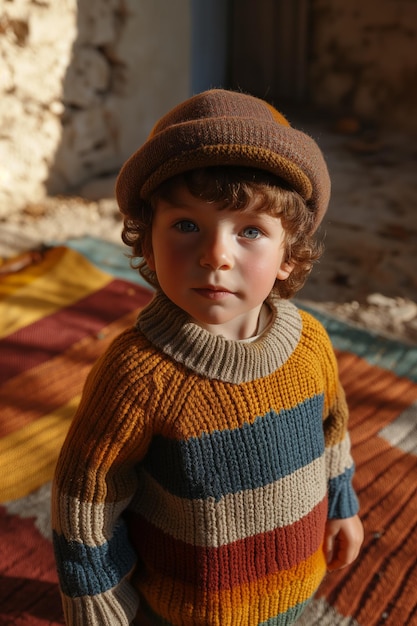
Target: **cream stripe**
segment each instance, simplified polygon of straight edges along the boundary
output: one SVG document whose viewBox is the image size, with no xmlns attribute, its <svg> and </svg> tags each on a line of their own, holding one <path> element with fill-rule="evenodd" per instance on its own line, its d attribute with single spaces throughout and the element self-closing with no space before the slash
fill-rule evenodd
<svg viewBox="0 0 417 626">
<path fill-rule="evenodd" d="M 130 501 L 130 498 L 114 503 L 104 504 L 82 503 L 76 498 L 61 493 L 57 498 L 53 494 L 52 501 L 59 510 L 53 510 L 53 524 L 54 530 L 60 534 L 63 534 L 68 541 L 76 541 L 91 547 L 98 547 L 104 544 L 110 539 L 113 534 L 114 523 L 117 519 L 127 507 Z M 53 484 L 53 492 L 57 488 Z"/>
<path fill-rule="evenodd" d="M 71 304 L 101 288 L 113 280 L 112 276 L 101 271 L 75 251 L 68 249 L 60 261 L 44 274 L 18 289 L 1 301 L 1 319 L 0 338 L 17 331 Z"/>
<path fill-rule="evenodd" d="M 169 494 L 145 472 L 138 481 L 142 485 L 142 489 L 131 506 L 156 526 L 176 539 L 205 547 L 215 547 L 291 524 L 301 519 L 323 500 L 327 492 L 324 476 L 324 456 L 288 476 L 264 487 L 228 495 L 216 503 L 213 498 L 205 500 L 188 500 Z M 102 545 L 111 535 L 113 522 L 129 504 L 128 500 L 117 503 L 95 505 L 81 502 L 61 494 L 60 503 L 63 520 L 56 530 L 63 532 L 66 537 L 93 546 Z M 86 527 L 91 529 L 89 535 L 85 536 Z M 84 529 L 81 535 L 80 528 Z"/>
<path fill-rule="evenodd" d="M 348 617 L 338 612 L 337 608 L 330 606 L 324 597 L 319 599 L 314 599 L 307 607 L 301 618 L 297 622 L 297 626 L 310 626 L 314 625 L 327 626 L 360 626 L 358 622 L 352 617 Z"/>
<path fill-rule="evenodd" d="M 105 624 L 116 624 L 119 626 L 128 626 L 132 621 L 136 614 L 139 603 L 138 597 L 132 585 L 125 579 L 114 588 L 99 595 L 93 596 L 84 596 L 76 598 L 68 598 L 63 595 L 62 598 L 66 623 L 75 626 L 102 626 Z"/>
<path fill-rule="evenodd" d="M 144 490 L 131 506 L 156 526 L 176 539 L 205 547 L 216 547 L 294 523 L 306 515 L 325 497 L 327 489 L 324 474 L 324 456 L 310 464 L 275 482 L 264 487 L 228 495 L 217 502 L 212 498 L 205 500 L 185 500 L 169 494 L 160 487 L 151 477 L 143 475 Z"/>
<path fill-rule="evenodd" d="M 330 479 L 334 478 L 344 473 L 346 469 L 351 467 L 354 464 L 350 452 L 351 447 L 349 434 L 346 432 L 345 438 L 337 444 L 329 448 L 326 448 L 326 474 L 329 480 Z"/>
</svg>

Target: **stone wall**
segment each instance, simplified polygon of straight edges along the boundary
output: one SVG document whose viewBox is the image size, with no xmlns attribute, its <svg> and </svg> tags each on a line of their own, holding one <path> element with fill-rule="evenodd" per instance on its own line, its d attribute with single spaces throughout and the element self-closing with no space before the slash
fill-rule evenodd
<svg viewBox="0 0 417 626">
<path fill-rule="evenodd" d="M 10 211 L 19 210 L 29 202 L 37 202 L 46 195 L 66 192 L 95 177 L 114 174 L 128 155 L 140 145 L 156 120 L 169 108 L 189 95 L 190 31 L 188 0 L 169 2 L 160 0 L 0 0 L 0 217 L 6 217 Z"/>
<path fill-rule="evenodd" d="M 155 121 L 169 108 L 190 94 L 191 60 L 191 0 L 0 0 L 0 219 L 30 203 L 38 202 L 47 195 L 70 192 L 94 178 L 114 175 L 128 155 L 143 141 Z M 309 0 L 311 50 L 309 58 L 310 96 L 319 107 L 337 114 L 348 114 L 408 132 L 417 130 L 417 2 L 412 0 Z M 252 69 L 245 63 L 245 73 Z"/>
<path fill-rule="evenodd" d="M 0 16 L 0 217 L 15 207 L 19 207 L 30 198 L 36 200 L 44 194 L 44 183 L 48 178 L 56 147 L 60 140 L 62 131 L 61 120 L 64 110 L 61 85 L 69 63 L 72 45 L 76 35 L 76 0 L 60 1 L 37 4 L 25 0 L 8 2 L 2 0 Z"/>
<path fill-rule="evenodd" d="M 417 132 L 417 10 L 417 1 L 411 0 L 311 0 L 312 41 L 310 73 L 310 92 L 315 103 L 322 108 L 349 115 L 355 115 L 367 122 L 375 123 L 396 130 Z"/>
</svg>

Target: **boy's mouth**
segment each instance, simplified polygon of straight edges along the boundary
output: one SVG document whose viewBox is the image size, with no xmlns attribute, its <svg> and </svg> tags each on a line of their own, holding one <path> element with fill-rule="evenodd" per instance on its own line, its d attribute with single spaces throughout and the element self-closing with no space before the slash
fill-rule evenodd
<svg viewBox="0 0 417 626">
<path fill-rule="evenodd" d="M 197 294 L 209 299 L 216 300 L 222 299 L 222 298 L 226 297 L 232 293 L 229 289 L 221 286 L 216 286 L 209 285 L 202 287 L 193 289 Z"/>
</svg>

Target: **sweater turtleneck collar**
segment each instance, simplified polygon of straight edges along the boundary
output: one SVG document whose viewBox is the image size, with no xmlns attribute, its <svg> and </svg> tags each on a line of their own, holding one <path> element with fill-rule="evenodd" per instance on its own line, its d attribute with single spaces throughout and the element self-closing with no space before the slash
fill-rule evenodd
<svg viewBox="0 0 417 626">
<path fill-rule="evenodd" d="M 185 312 L 172 303 L 162 292 L 157 292 L 150 304 L 140 314 L 136 325 L 149 341 L 175 360 L 197 373 L 210 378 L 232 383 L 248 382 L 271 374 L 285 363 L 294 351 L 300 339 L 302 327 L 302 320 L 296 307 L 289 301 L 270 296 L 267 303 L 272 312 L 272 319 L 264 333 L 253 342 L 228 340 L 221 336 L 212 334 L 191 321 Z"/>
</svg>

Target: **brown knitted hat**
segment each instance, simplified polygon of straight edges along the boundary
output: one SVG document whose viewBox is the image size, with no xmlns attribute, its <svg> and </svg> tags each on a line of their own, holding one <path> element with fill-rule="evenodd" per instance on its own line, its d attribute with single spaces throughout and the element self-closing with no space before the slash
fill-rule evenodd
<svg viewBox="0 0 417 626">
<path fill-rule="evenodd" d="M 246 166 L 265 170 L 283 179 L 302 196 L 316 215 L 314 230 L 318 227 L 327 209 L 330 193 L 330 179 L 323 155 L 314 140 L 302 132 L 292 128 L 286 119 L 267 102 L 247 94 L 219 89 L 214 89 L 196 95 L 175 107 L 157 122 L 144 145 L 129 158 L 121 169 L 116 185 L 116 196 L 122 213 L 127 214 L 138 204 L 138 199 L 148 200 L 153 191 L 164 181 L 176 175 L 195 168 L 222 165 Z"/>
</svg>

